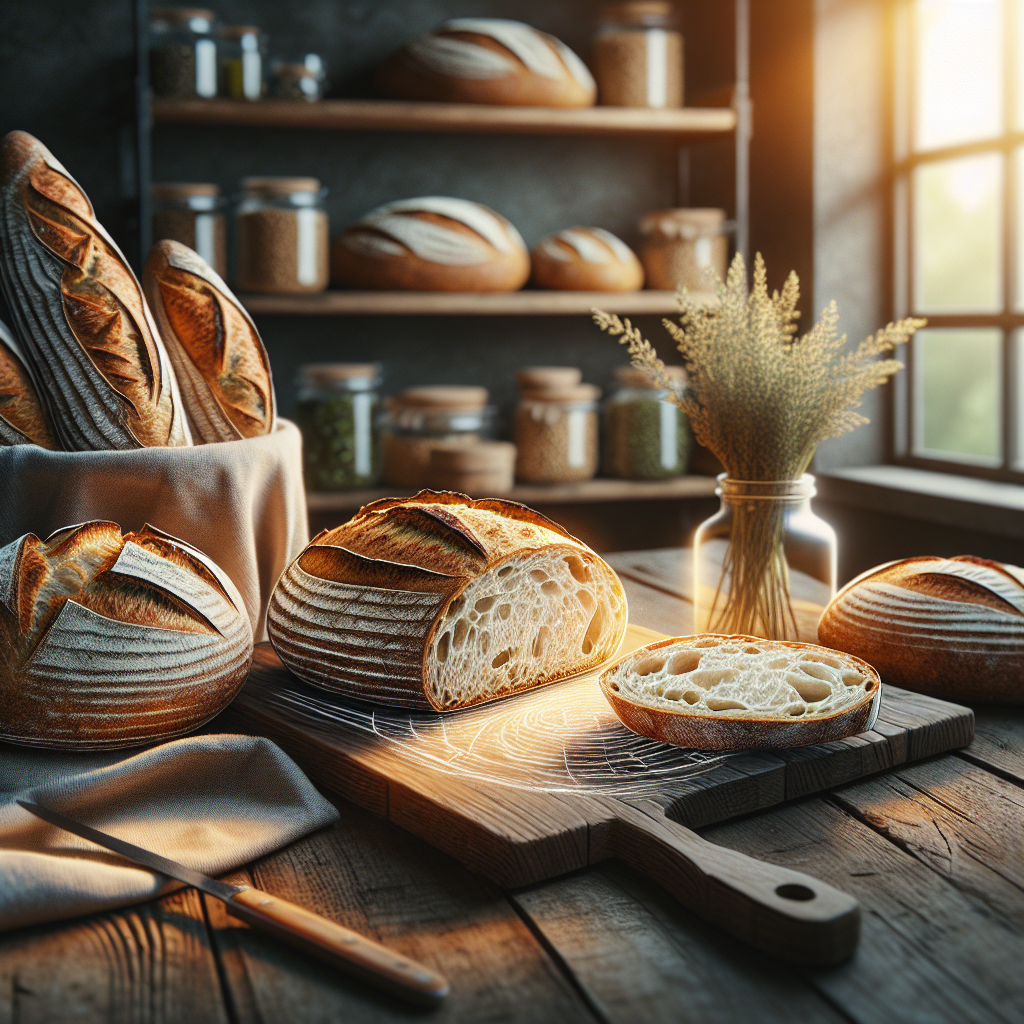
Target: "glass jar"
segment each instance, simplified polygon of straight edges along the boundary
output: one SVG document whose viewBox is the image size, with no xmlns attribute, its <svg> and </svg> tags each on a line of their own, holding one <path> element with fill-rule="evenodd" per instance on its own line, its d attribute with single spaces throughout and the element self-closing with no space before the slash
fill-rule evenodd
<svg viewBox="0 0 1024 1024">
<path fill-rule="evenodd" d="M 375 364 L 306 364 L 299 368 L 297 421 L 303 436 L 304 470 L 307 489 L 319 491 L 329 491 L 371 486 L 379 480 L 380 458 L 377 429 L 380 406 L 378 389 L 381 382 L 381 366 Z"/>
<path fill-rule="evenodd" d="M 329 274 L 328 251 L 328 219 L 323 203 L 326 192 L 315 178 L 291 177 L 249 177 L 242 180 L 243 194 L 236 213 L 237 259 L 237 284 L 242 291 L 281 294 L 320 292 L 326 288 Z"/>
<path fill-rule="evenodd" d="M 171 7 L 151 10 L 149 21 L 150 43 L 150 77 L 154 95 L 184 98 L 211 98 L 217 95 L 217 45 L 215 41 L 216 21 L 214 13 L 207 9 Z"/>
<path fill-rule="evenodd" d="M 602 5 L 598 30 L 592 46 L 591 68 L 598 85 L 598 102 L 603 105 L 626 107 L 673 108 L 683 107 L 683 38 L 676 26 L 672 4 L 663 2 L 623 2 Z"/>
<path fill-rule="evenodd" d="M 645 270 L 647 288 L 675 290 L 681 286 L 695 292 L 713 289 L 713 279 L 708 276 L 710 270 L 721 280 L 725 279 L 728 254 L 728 233 L 732 225 L 725 223 L 725 210 L 709 208 L 683 208 L 657 211 L 644 216 L 639 225 L 642 240 L 639 254 Z"/>
<path fill-rule="evenodd" d="M 220 197 L 218 185 L 209 183 L 153 183 L 151 192 L 153 201 L 153 236 L 155 240 L 172 239 L 192 248 L 223 278 L 227 272 L 227 251 L 224 200 Z"/>
<path fill-rule="evenodd" d="M 427 386 L 409 389 L 386 400 L 381 435 L 383 473 L 386 483 L 408 488 L 431 487 L 430 468 L 432 451 L 436 448 L 469 445 L 493 437 L 495 424 L 495 409 L 488 405 L 489 391 L 481 387 L 443 386 Z"/>
<path fill-rule="evenodd" d="M 276 98 L 314 102 L 323 98 L 327 85 L 323 60 L 319 55 L 311 53 L 298 58 L 275 58 L 271 63 L 272 93 Z"/>
<path fill-rule="evenodd" d="M 604 420 L 603 470 L 606 476 L 625 479 L 662 479 L 682 475 L 687 471 L 691 442 L 688 420 L 681 408 L 671 400 L 671 391 L 657 388 L 645 372 L 630 366 L 616 368 L 615 377 L 619 386 L 605 403 Z M 681 366 L 667 366 L 666 372 L 681 390 L 687 380 Z"/>
<path fill-rule="evenodd" d="M 258 28 L 251 26 L 226 26 L 221 29 L 219 47 L 219 91 L 221 96 L 237 99 L 257 100 L 263 95 L 264 87 L 263 69 L 265 46 L 265 38 Z"/>
<path fill-rule="evenodd" d="M 758 482 L 732 480 L 721 473 L 716 493 L 721 499 L 720 511 L 697 529 L 693 547 L 695 630 L 701 632 L 750 635 L 769 639 L 817 642 L 817 623 L 826 605 L 835 594 L 837 546 L 835 531 L 811 511 L 811 499 L 815 494 L 813 475 L 807 474 L 794 481 Z"/>
</svg>

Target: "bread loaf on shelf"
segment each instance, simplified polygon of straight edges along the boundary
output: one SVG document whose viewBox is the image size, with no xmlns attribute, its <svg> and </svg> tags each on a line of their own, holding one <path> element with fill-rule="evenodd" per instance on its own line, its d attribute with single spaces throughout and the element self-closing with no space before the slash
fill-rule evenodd
<svg viewBox="0 0 1024 1024">
<path fill-rule="evenodd" d="M 0 320 L 0 446 L 34 444 L 53 450 L 59 447 L 48 415 L 39 398 L 29 372 L 13 335 L 4 323 Z"/>
<path fill-rule="evenodd" d="M 595 104 L 597 83 L 584 63 L 569 47 L 556 38 L 520 22 L 495 18 L 460 18 L 449 21 L 411 42 L 386 59 L 375 74 L 375 85 L 382 95 L 398 99 L 545 107 L 585 107 Z"/>
<path fill-rule="evenodd" d="M 535 246 L 531 253 L 533 281 L 537 286 L 548 289 L 616 292 L 637 290 L 643 287 L 644 271 L 639 259 L 627 245 L 610 232 L 598 227 L 572 227 L 550 234 Z"/>
<path fill-rule="evenodd" d="M 0 145 L 0 278 L 23 350 L 63 448 L 70 450 L 120 449 L 191 444 L 190 434 L 172 370 L 139 284 L 119 249 L 97 220 L 86 194 L 43 144 L 23 131 L 10 132 Z"/>
<path fill-rule="evenodd" d="M 603 691 L 624 726 L 639 734 L 677 745 L 707 750 L 770 749 L 829 742 L 871 729 L 882 698 L 880 681 L 876 670 L 859 658 L 807 643 L 772 641 L 741 635 L 698 634 L 693 636 L 666 639 L 635 651 L 604 672 L 599 681 Z"/>
<path fill-rule="evenodd" d="M 613 570 L 597 555 L 550 520 L 521 505 L 500 499 L 473 500 L 457 493 L 424 491 L 408 499 L 387 499 L 364 507 L 349 523 L 318 535 L 282 576 L 272 596 L 267 628 L 284 665 L 305 681 L 353 697 L 395 706 L 446 711 L 493 699 L 593 668 L 615 653 L 624 635 L 627 621 L 626 596 Z"/>
<path fill-rule="evenodd" d="M 332 283 L 342 287 L 369 289 L 470 292 L 511 291 L 521 288 L 529 278 L 530 262 L 526 246 L 516 228 L 505 218 L 480 204 L 450 197 L 423 197 L 389 203 L 370 212 L 333 241 L 331 260 Z"/>
<path fill-rule="evenodd" d="M 123 536 L 116 523 L 92 522 L 59 531 L 44 541 L 29 533 L 0 550 L 0 739 L 21 745 L 88 750 L 122 747 L 177 737 L 197 728 L 225 707 L 244 682 L 252 657 L 254 635 L 241 597 L 227 575 L 196 549 L 149 526 Z"/>
<path fill-rule="evenodd" d="M 1024 704 L 1024 568 L 970 556 L 947 558 L 921 556 L 884 564 L 859 576 L 841 589 L 822 614 L 818 631 L 820 642 L 863 658 L 877 668 L 884 682 L 952 701 Z"/>
<path fill-rule="evenodd" d="M 194 439 L 203 444 L 271 434 L 275 426 L 275 400 L 269 358 L 253 321 L 220 276 L 195 251 L 176 241 L 163 240 L 154 245 L 144 266 L 143 279 L 145 291 L 176 374 Z"/>
</svg>

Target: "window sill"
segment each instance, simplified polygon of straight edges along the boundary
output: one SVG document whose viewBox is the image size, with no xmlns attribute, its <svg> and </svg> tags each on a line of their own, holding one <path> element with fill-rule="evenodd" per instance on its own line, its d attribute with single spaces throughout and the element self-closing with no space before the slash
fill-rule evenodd
<svg viewBox="0 0 1024 1024">
<path fill-rule="evenodd" d="M 832 471 L 817 476 L 817 491 L 822 500 L 850 507 L 930 522 L 953 528 L 966 529 L 1019 539 L 1024 536 L 1024 486 L 893 465 L 873 465 Z"/>
</svg>

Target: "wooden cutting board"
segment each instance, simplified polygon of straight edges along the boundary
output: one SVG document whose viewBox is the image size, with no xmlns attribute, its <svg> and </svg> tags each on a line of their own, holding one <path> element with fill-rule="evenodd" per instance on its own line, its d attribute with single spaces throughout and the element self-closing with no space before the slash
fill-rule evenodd
<svg viewBox="0 0 1024 1024">
<path fill-rule="evenodd" d="M 693 910 L 765 950 L 805 963 L 835 963 L 851 954 L 857 939 L 857 907 L 852 898 L 803 874 L 761 863 L 702 840 L 689 830 L 829 788 L 886 768 L 969 744 L 974 731 L 971 709 L 886 686 L 875 730 L 838 742 L 774 753 L 752 752 L 706 753 L 678 748 L 632 734 L 620 724 L 598 688 L 595 671 L 496 702 L 445 715 L 379 708 L 350 701 L 299 681 L 284 668 L 269 644 L 260 644 L 247 685 L 218 724 L 266 736 L 278 743 L 320 786 L 387 818 L 508 888 L 537 882 L 616 855 L 659 882 Z M 620 655 L 663 636 L 631 625 Z"/>
</svg>

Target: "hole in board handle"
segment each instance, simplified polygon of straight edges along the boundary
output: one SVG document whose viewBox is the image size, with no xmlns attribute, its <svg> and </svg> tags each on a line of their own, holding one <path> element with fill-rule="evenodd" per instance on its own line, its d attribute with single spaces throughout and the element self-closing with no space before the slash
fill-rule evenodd
<svg viewBox="0 0 1024 1024">
<path fill-rule="evenodd" d="M 782 898 L 798 901 L 808 901 L 814 899 L 816 895 L 814 891 L 808 887 L 804 885 L 796 883 L 787 883 L 777 886 L 774 892 Z"/>
</svg>

